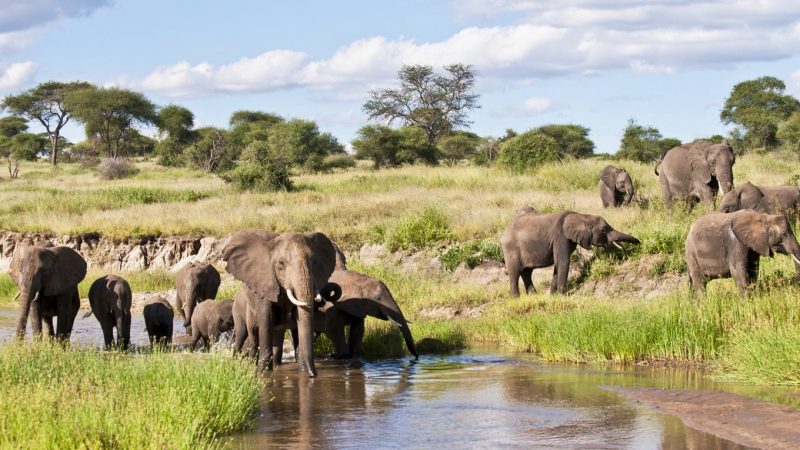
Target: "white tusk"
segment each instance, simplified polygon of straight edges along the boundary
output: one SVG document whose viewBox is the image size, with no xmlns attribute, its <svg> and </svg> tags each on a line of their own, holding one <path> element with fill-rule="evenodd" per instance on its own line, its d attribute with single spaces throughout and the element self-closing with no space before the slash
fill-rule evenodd
<svg viewBox="0 0 800 450">
<path fill-rule="evenodd" d="M 287 289 L 287 295 L 290 301 L 297 306 L 303 307 L 307 306 L 306 305 L 298 300 L 297 299 L 293 294 L 291 290 L 292 289 Z"/>
<path fill-rule="evenodd" d="M 16 301 L 19 297 L 21 293 L 21 291 L 18 291 L 16 295 L 15 295 L 11 301 Z"/>
<path fill-rule="evenodd" d="M 321 294 L 318 293 L 315 298 L 315 302 L 318 303 L 324 303 L 324 301 L 321 295 Z"/>
<path fill-rule="evenodd" d="M 800 260 L 792 254 L 791 256 L 794 261 L 798 264 L 800 264 Z"/>
<path fill-rule="evenodd" d="M 622 247 L 618 244 L 617 243 L 612 241 L 612 244 L 618 248 L 618 249 L 623 250 L 624 250 L 623 247 Z"/>
</svg>

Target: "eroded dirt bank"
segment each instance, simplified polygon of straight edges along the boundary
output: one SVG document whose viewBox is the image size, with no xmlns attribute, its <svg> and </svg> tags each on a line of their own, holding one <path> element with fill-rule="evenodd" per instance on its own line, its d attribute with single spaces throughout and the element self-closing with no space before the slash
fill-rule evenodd
<svg viewBox="0 0 800 450">
<path fill-rule="evenodd" d="M 634 401 L 641 402 L 660 412 L 678 417 L 688 426 L 749 447 L 769 449 L 800 449 L 800 411 L 789 407 L 726 392 L 714 391 L 682 390 L 651 388 L 631 388 L 609 387 L 607 389 Z"/>
</svg>

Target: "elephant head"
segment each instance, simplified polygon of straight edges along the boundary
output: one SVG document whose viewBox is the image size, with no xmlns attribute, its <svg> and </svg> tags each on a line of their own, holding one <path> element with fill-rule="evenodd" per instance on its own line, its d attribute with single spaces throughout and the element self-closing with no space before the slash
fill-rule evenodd
<svg viewBox="0 0 800 450">
<path fill-rule="evenodd" d="M 636 244 L 641 243 L 637 238 L 618 231 L 612 228 L 601 216 L 573 213 L 566 213 L 563 218 L 563 222 L 562 229 L 565 236 L 571 241 L 588 250 L 593 246 L 606 247 L 609 243 L 621 249 L 618 242 L 626 242 Z"/>
<path fill-rule="evenodd" d="M 771 215 L 748 211 L 744 211 L 736 214 L 731 221 L 731 229 L 735 237 L 748 248 L 762 256 L 772 256 L 776 253 L 790 255 L 796 264 L 800 264 L 800 247 L 787 218 L 783 215 Z"/>
<path fill-rule="evenodd" d="M 604 168 L 600 175 L 601 182 L 612 192 L 617 191 L 625 194 L 621 204 L 629 205 L 634 193 L 633 184 L 632 180 L 628 172 L 623 169 L 608 165 Z"/>
<path fill-rule="evenodd" d="M 198 303 L 208 299 L 215 299 L 221 282 L 219 273 L 211 264 L 195 263 L 191 263 L 179 271 L 176 277 L 176 295 L 177 305 L 180 312 L 184 319 L 183 324 L 189 334 L 191 334 L 191 318 Z"/>
<path fill-rule="evenodd" d="M 719 210 L 720 212 L 729 213 L 745 209 L 750 210 L 756 210 L 764 196 L 763 192 L 748 181 L 737 188 L 728 192 L 723 196 Z"/>
<path fill-rule="evenodd" d="M 723 140 L 719 145 L 709 141 L 698 141 L 698 145 L 692 145 L 688 152 L 688 159 L 691 166 L 693 180 L 698 183 L 707 185 L 715 179 L 724 194 L 734 189 L 732 167 L 735 163 L 735 156 L 731 147 L 727 140 Z"/>
<path fill-rule="evenodd" d="M 11 276 L 20 291 L 19 315 L 16 332 L 18 338 L 23 339 L 25 334 L 26 324 L 31 306 L 35 302 L 40 301 L 41 297 L 58 295 L 72 289 L 77 289 L 77 286 L 86 275 L 87 266 L 85 261 L 79 253 L 68 247 L 39 247 L 23 245 L 17 248 L 11 263 Z"/>
<path fill-rule="evenodd" d="M 297 360 L 301 369 L 306 371 L 312 377 L 316 375 L 313 354 L 313 335 L 314 312 L 321 299 L 320 292 L 325 286 L 336 265 L 336 247 L 324 234 L 318 232 L 301 234 L 293 233 L 275 233 L 254 229 L 238 231 L 230 238 L 223 251 L 223 258 L 227 263 L 227 271 L 246 285 L 259 301 L 280 303 L 289 306 L 293 305 L 297 307 L 297 325 L 299 341 Z M 269 323 L 260 325 L 269 328 Z"/>
</svg>

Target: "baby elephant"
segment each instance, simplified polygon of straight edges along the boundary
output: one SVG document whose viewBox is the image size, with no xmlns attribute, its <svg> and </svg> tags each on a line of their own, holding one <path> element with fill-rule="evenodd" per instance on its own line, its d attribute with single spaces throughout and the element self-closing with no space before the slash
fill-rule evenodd
<svg viewBox="0 0 800 450">
<path fill-rule="evenodd" d="M 159 345 L 170 345 L 172 341 L 174 316 L 174 312 L 170 303 L 162 295 L 151 295 L 146 299 L 143 310 L 143 315 L 147 332 L 152 346 Z"/>
<path fill-rule="evenodd" d="M 612 207 L 629 206 L 634 193 L 633 183 L 629 174 L 623 169 L 608 165 L 599 173 L 599 190 L 602 203 L 604 208 Z"/>
<path fill-rule="evenodd" d="M 782 215 L 772 215 L 746 210 L 730 213 L 711 213 L 697 219 L 690 229 L 686 242 L 686 258 L 689 271 L 690 285 L 694 290 L 704 290 L 707 281 L 711 279 L 733 277 L 741 293 L 745 293 L 749 285 L 755 282 L 758 275 L 760 256 L 772 256 L 776 253 L 791 255 L 795 263 L 800 263 L 800 247 L 786 217 Z"/>
<path fill-rule="evenodd" d="M 730 191 L 723 196 L 720 206 L 719 211 L 727 213 L 747 209 L 770 214 L 784 214 L 791 218 L 796 218 L 800 209 L 800 189 L 791 185 L 769 186 L 756 186 L 747 182 Z"/>
<path fill-rule="evenodd" d="M 194 350 L 198 342 L 202 339 L 204 344 L 204 349 L 210 349 L 211 343 L 217 341 L 221 333 L 229 331 L 234 328 L 234 322 L 232 310 L 234 304 L 233 300 L 211 300 L 209 299 L 198 304 L 193 312 L 191 321 L 192 331 L 192 341 L 189 349 Z"/>
<path fill-rule="evenodd" d="M 114 275 L 108 275 L 98 279 L 90 286 L 89 299 L 91 311 L 83 317 L 93 314 L 99 322 L 103 332 L 106 350 L 111 348 L 113 339 L 113 328 L 116 327 L 117 337 L 116 345 L 125 351 L 130 343 L 130 337 L 132 293 L 129 284 L 123 279 Z"/>
</svg>

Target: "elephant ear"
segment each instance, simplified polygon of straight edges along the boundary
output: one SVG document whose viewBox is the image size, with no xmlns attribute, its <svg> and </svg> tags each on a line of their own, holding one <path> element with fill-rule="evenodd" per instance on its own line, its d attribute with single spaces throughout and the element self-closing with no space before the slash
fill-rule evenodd
<svg viewBox="0 0 800 450">
<path fill-rule="evenodd" d="M 742 243 L 755 252 L 762 256 L 769 256 L 770 252 L 768 228 L 762 219 L 762 214 L 749 211 L 743 211 L 736 214 L 731 223 L 731 228 L 736 238 Z"/>
<path fill-rule="evenodd" d="M 347 266 L 346 257 L 339 247 L 335 244 L 334 244 L 336 256 L 335 266 L 335 270 L 347 270 Z"/>
<path fill-rule="evenodd" d="M 227 263 L 226 270 L 236 278 L 244 283 L 251 292 L 262 299 L 277 302 L 280 289 L 271 261 L 271 254 L 279 234 L 256 229 L 244 229 L 232 235 L 223 249 L 222 258 Z"/>
<path fill-rule="evenodd" d="M 607 166 L 600 172 L 600 178 L 604 185 L 608 188 L 613 191 L 616 185 L 616 181 L 617 169 L 611 166 Z"/>
<path fill-rule="evenodd" d="M 336 267 L 337 259 L 337 248 L 329 238 L 324 234 L 320 232 L 304 233 L 305 238 L 309 241 L 310 247 L 313 251 L 313 273 L 315 285 L 320 288 L 325 285 Z"/>
<path fill-rule="evenodd" d="M 693 176 L 693 179 L 699 180 L 703 184 L 708 184 L 711 180 L 711 174 L 708 162 L 707 161 L 706 148 L 700 145 L 696 144 L 688 149 L 687 157 L 690 164 Z"/>
<path fill-rule="evenodd" d="M 748 182 L 739 187 L 739 205 L 741 209 L 748 209 L 755 210 L 759 206 L 764 195 L 760 189 Z"/>
<path fill-rule="evenodd" d="M 588 221 L 584 215 L 575 213 L 566 214 L 562 227 L 564 234 L 569 240 L 578 244 L 585 249 L 591 249 L 592 241 L 592 231 Z"/>
<path fill-rule="evenodd" d="M 50 296 L 59 294 L 77 286 L 84 278 L 87 272 L 87 264 L 83 257 L 76 251 L 68 247 L 59 247 L 39 248 L 34 251 L 38 251 L 43 265 L 45 278 L 43 279 L 44 289 L 44 295 Z"/>
<path fill-rule="evenodd" d="M 19 288 L 23 283 L 22 276 L 22 270 L 26 263 L 32 250 L 31 246 L 24 244 L 17 246 L 14 252 L 10 267 L 10 275 L 12 279 Z"/>
<path fill-rule="evenodd" d="M 215 299 L 217 295 L 221 280 L 219 272 L 213 266 L 209 264 L 206 269 L 207 276 L 206 285 L 206 290 L 204 299 Z"/>
</svg>

